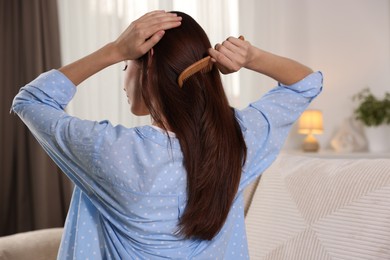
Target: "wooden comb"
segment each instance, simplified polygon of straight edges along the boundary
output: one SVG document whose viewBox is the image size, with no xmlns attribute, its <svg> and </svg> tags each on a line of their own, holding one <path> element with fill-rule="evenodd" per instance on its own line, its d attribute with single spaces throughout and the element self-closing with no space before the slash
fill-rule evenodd
<svg viewBox="0 0 390 260">
<path fill-rule="evenodd" d="M 179 76 L 177 81 L 180 88 L 182 88 L 184 81 L 193 75 L 198 72 L 207 73 L 211 71 L 214 63 L 211 60 L 211 58 L 212 57 L 208 56 L 194 63 L 185 69 Z M 240 36 L 239 39 L 244 40 L 244 36 Z"/>
</svg>

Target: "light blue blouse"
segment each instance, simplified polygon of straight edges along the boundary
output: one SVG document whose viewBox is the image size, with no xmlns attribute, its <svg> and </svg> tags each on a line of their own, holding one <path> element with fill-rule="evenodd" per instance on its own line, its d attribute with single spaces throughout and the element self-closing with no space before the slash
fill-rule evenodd
<svg viewBox="0 0 390 260">
<path fill-rule="evenodd" d="M 186 207 L 186 172 L 183 166 L 183 158 L 178 140 L 171 136 L 171 145 L 165 133 L 155 127 L 147 126 L 128 128 L 121 125 L 113 126 L 107 121 L 97 122 L 79 119 L 67 114 L 64 109 L 77 90 L 70 80 L 57 70 L 52 70 L 43 74 L 20 90 L 13 103 L 12 110 L 18 114 L 31 131 L 41 145 L 67 176 L 75 183 L 75 187 L 65 226 L 58 258 L 63 259 L 241 259 L 248 258 L 248 252 L 244 220 L 243 197 L 243 189 L 264 171 L 273 162 L 285 140 L 291 126 L 314 98 L 319 94 L 322 88 L 322 74 L 317 72 L 290 86 L 278 86 L 242 111 L 236 110 L 236 116 L 241 126 L 248 149 L 248 156 L 242 174 L 239 190 L 226 222 L 220 232 L 212 241 L 186 240 L 176 235 L 178 220 Z"/>
</svg>

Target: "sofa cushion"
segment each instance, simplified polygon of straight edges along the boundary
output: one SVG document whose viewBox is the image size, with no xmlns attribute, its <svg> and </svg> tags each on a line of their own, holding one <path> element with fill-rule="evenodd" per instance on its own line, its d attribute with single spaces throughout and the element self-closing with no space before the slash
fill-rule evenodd
<svg viewBox="0 0 390 260">
<path fill-rule="evenodd" d="M 49 260 L 56 259 L 59 247 L 63 229 L 61 228 L 53 228 L 49 229 L 46 229 L 28 232 L 18 233 L 18 234 L 2 237 L 0 237 L 0 260 L 19 260 L 30 259 Z"/>
<path fill-rule="evenodd" d="M 390 259 L 390 159 L 323 159 L 286 155 L 281 155 L 269 169 L 263 174 L 252 200 L 246 219 L 249 248 L 251 259 Z"/>
</svg>

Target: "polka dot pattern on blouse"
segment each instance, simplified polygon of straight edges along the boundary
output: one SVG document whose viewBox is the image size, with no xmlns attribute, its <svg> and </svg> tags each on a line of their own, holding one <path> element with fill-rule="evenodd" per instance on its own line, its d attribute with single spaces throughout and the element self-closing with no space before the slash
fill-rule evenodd
<svg viewBox="0 0 390 260">
<path fill-rule="evenodd" d="M 247 185 L 258 177 L 275 159 L 286 138 L 291 126 L 322 89 L 322 74 L 317 72 L 290 86 L 279 85 L 243 110 L 235 110 L 236 117 L 241 126 L 248 150 L 247 160 L 244 166 L 238 192 L 223 228 L 212 241 L 187 240 L 177 235 L 177 224 L 186 207 L 186 172 L 183 166 L 183 156 L 177 138 L 171 133 L 169 138 L 162 130 L 151 126 L 128 128 L 120 125 L 114 126 L 108 121 L 99 122 L 84 120 L 68 115 L 64 109 L 77 91 L 71 81 L 58 71 L 52 70 L 41 75 L 36 79 L 22 88 L 15 98 L 11 109 L 19 115 L 46 151 L 67 176 L 74 182 L 75 187 L 66 222 L 58 258 L 63 259 L 243 259 L 249 258 L 244 222 L 243 191 Z"/>
</svg>

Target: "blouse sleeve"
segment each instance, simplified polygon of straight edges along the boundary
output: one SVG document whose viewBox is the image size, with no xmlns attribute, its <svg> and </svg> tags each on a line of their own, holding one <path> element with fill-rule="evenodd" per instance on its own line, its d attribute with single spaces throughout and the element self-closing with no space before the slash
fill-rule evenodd
<svg viewBox="0 0 390 260">
<path fill-rule="evenodd" d="M 19 92 L 14 99 L 11 109 L 21 118 L 44 149 L 67 176 L 80 188 L 91 197 L 104 195 L 104 188 L 101 184 L 97 162 L 100 156 L 99 151 L 103 144 L 115 139 L 118 131 L 119 130 L 106 121 L 98 122 L 84 120 L 68 115 L 64 110 L 66 106 L 74 96 L 76 88 L 71 81 L 60 72 L 55 70 L 44 73 L 30 83 L 21 88 Z"/>
<path fill-rule="evenodd" d="M 288 86 L 280 84 L 266 94 L 259 100 L 251 104 L 242 111 L 236 111 L 236 116 L 242 128 L 247 147 L 247 158 L 244 167 L 239 190 L 243 190 L 250 182 L 254 180 L 266 170 L 276 158 L 293 124 L 316 96 L 322 91 L 323 79 L 321 72 L 315 72 L 295 84 Z"/>
</svg>

